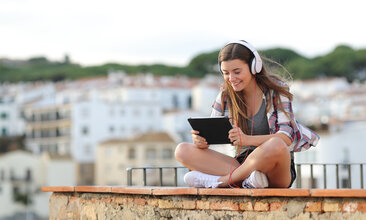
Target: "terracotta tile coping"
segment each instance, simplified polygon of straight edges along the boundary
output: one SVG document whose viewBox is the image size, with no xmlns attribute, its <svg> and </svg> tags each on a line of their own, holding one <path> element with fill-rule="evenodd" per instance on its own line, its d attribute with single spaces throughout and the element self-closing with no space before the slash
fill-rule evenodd
<svg viewBox="0 0 366 220">
<path fill-rule="evenodd" d="M 228 189 L 222 188 L 214 189 L 179 187 L 149 187 L 105 186 L 49 186 L 41 188 L 43 192 L 80 192 L 103 193 L 137 194 L 152 195 L 211 195 L 234 196 L 268 197 L 340 197 L 359 197 L 366 198 L 366 189 Z"/>
</svg>

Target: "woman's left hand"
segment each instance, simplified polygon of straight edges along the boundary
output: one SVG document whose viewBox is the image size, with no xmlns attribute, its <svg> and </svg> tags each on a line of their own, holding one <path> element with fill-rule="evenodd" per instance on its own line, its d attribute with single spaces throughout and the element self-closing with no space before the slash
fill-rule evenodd
<svg viewBox="0 0 366 220">
<path fill-rule="evenodd" d="M 230 140 L 234 146 L 242 146 L 246 145 L 248 135 L 244 134 L 240 128 L 234 126 L 229 132 L 229 136 L 228 136 Z"/>
</svg>

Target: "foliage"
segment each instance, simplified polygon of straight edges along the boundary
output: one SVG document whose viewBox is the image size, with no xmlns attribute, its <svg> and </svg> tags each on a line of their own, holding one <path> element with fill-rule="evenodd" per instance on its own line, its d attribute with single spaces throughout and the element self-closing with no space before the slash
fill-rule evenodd
<svg viewBox="0 0 366 220">
<path fill-rule="evenodd" d="M 11 63 L 0 60 L 0 82 L 36 81 L 43 80 L 59 81 L 69 79 L 75 79 L 83 77 L 98 76 L 102 76 L 107 74 L 109 70 L 122 70 L 128 74 L 147 73 L 152 73 L 156 75 L 186 75 L 192 77 L 202 77 L 207 74 L 212 73 L 218 73 L 217 58 L 219 51 L 217 50 L 211 52 L 199 54 L 191 59 L 188 65 L 184 67 L 172 66 L 161 64 L 143 65 L 133 65 L 113 63 L 109 63 L 98 66 L 88 66 L 84 67 L 70 62 L 69 57 L 62 62 L 52 62 L 44 57 L 34 57 L 24 61 Z M 303 56 L 292 50 L 283 48 L 274 48 L 260 51 L 261 55 L 282 64 L 292 74 L 294 79 L 304 79 L 328 76 L 345 77 L 350 81 L 357 79 L 366 80 L 366 49 L 355 50 L 346 45 L 340 45 L 326 55 L 313 58 L 308 58 Z M 276 65 L 270 64 L 271 68 Z"/>
</svg>

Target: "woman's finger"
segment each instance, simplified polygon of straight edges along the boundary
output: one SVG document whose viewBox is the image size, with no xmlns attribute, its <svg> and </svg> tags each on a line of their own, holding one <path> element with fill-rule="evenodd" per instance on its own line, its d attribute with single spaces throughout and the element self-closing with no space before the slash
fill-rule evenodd
<svg viewBox="0 0 366 220">
<path fill-rule="evenodd" d="M 195 135 L 199 134 L 199 131 L 193 130 L 191 130 L 191 134 L 197 134 Z"/>
</svg>

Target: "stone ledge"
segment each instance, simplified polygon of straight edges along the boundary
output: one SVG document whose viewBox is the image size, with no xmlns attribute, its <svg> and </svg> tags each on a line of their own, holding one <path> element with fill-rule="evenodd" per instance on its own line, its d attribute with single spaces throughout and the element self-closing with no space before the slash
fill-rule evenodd
<svg viewBox="0 0 366 220">
<path fill-rule="evenodd" d="M 103 186 L 95 187 L 91 186 L 81 187 L 43 187 L 42 190 L 46 192 L 53 192 L 50 198 L 50 220 L 64 219 L 158 219 L 234 219 L 359 219 L 366 219 L 366 201 L 365 190 L 343 190 L 287 189 L 201 189 L 181 187 L 127 187 Z"/>
<path fill-rule="evenodd" d="M 40 188 L 44 192 L 74 192 L 107 193 L 132 194 L 151 195 L 201 195 L 234 196 L 264 197 L 336 197 L 340 197 L 347 198 L 351 197 L 366 198 L 366 189 L 276 189 L 272 188 L 262 189 L 232 189 L 224 188 L 210 189 L 200 188 L 178 187 L 143 187 L 111 186 L 48 186 Z"/>
</svg>

